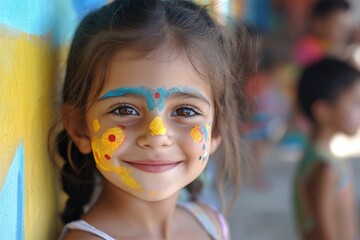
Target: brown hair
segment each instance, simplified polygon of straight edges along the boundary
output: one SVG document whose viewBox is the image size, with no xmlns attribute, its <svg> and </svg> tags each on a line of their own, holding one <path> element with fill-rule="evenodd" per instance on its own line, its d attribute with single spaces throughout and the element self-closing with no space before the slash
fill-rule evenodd
<svg viewBox="0 0 360 240">
<path fill-rule="evenodd" d="M 66 73 L 62 96 L 63 103 L 81 111 L 83 117 L 93 100 L 89 98 L 91 90 L 95 89 L 94 97 L 99 93 L 104 83 L 108 66 L 114 54 L 124 48 L 133 49 L 141 53 L 138 57 L 143 57 L 164 44 L 171 42 L 181 51 L 185 51 L 194 68 L 201 77 L 211 85 L 213 99 L 215 104 L 215 114 L 214 129 L 218 130 L 222 136 L 222 155 L 219 159 L 218 189 L 222 199 L 224 199 L 224 186 L 229 182 L 233 187 L 233 204 L 238 194 L 240 182 L 240 163 L 243 158 L 239 130 L 240 110 L 244 107 L 239 66 L 241 66 L 240 58 L 243 50 L 242 39 L 237 39 L 230 37 L 229 33 L 225 33 L 224 28 L 213 21 L 205 8 L 188 1 L 138 0 L 118 0 L 91 13 L 82 20 L 75 34 L 68 57 Z M 66 162 L 62 170 L 62 181 L 64 190 L 69 196 L 62 218 L 64 223 L 80 218 L 83 213 L 83 206 L 88 203 L 93 191 L 94 178 L 96 171 L 93 155 L 82 155 L 75 145 L 68 144 L 72 141 L 64 129 L 59 135 L 57 141 L 58 150 Z M 188 186 L 195 200 L 199 189 L 198 181 Z M 101 81 L 94 81 L 97 77 Z"/>
</svg>

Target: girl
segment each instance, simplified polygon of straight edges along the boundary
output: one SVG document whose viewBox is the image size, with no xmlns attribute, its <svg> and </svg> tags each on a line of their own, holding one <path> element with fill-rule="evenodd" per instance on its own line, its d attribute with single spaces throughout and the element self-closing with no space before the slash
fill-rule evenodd
<svg viewBox="0 0 360 240">
<path fill-rule="evenodd" d="M 340 132 L 350 135 L 355 134 L 360 125 L 360 72 L 344 62 L 333 58 L 326 58 L 306 68 L 301 76 L 298 88 L 298 99 L 301 108 L 312 124 L 312 136 L 297 169 L 295 181 L 295 215 L 298 229 L 303 239 L 312 240 L 353 240 L 358 239 L 357 230 L 356 209 L 354 200 L 354 188 L 350 170 L 349 162 L 333 155 L 330 149 L 331 140 L 336 133 Z"/>
<path fill-rule="evenodd" d="M 234 196 L 238 193 L 239 181 L 240 141 L 237 128 L 239 116 L 238 77 L 239 69 L 232 68 L 239 63 L 233 58 L 239 55 L 230 47 L 236 47 L 225 34 L 222 27 L 215 23 L 204 8 L 188 1 L 138 0 L 115 1 L 88 15 L 81 23 L 76 32 L 69 54 L 63 92 L 62 120 L 65 128 L 58 137 L 59 151 L 65 162 L 62 172 L 63 187 L 69 197 L 61 219 L 66 224 L 60 239 L 229 239 L 226 223 L 221 215 L 210 207 L 194 202 L 177 204 L 178 192 L 190 183 L 197 186 L 196 179 L 204 169 L 211 155 L 222 145 L 222 155 L 218 183 L 224 185 L 224 176 L 234 185 Z M 98 197 L 84 215 L 84 207 L 93 195 L 94 185 L 100 174 L 103 187 Z"/>
</svg>

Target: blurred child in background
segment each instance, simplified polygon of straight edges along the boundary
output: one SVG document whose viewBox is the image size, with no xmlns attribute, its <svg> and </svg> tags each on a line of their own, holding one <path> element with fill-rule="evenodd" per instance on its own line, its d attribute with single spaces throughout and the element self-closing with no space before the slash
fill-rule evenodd
<svg viewBox="0 0 360 240">
<path fill-rule="evenodd" d="M 346 58 L 346 46 L 350 33 L 350 6 L 348 2 L 344 0 L 319 0 L 311 9 L 306 31 L 306 32 L 300 39 L 295 46 L 294 55 L 295 59 L 300 66 L 304 67 L 319 60 L 326 55 L 330 55 L 342 58 Z"/>
<path fill-rule="evenodd" d="M 246 91 L 254 104 L 251 109 L 249 122 L 246 126 L 246 138 L 249 142 L 251 146 L 253 159 L 252 183 L 254 187 L 260 190 L 268 190 L 269 184 L 266 180 L 263 172 L 264 162 L 269 156 L 270 151 L 274 144 L 279 142 L 283 137 L 287 129 L 287 125 L 290 109 L 290 104 L 282 88 L 285 84 L 280 81 L 283 76 L 284 60 L 269 51 L 263 50 L 260 65 L 260 70 L 252 75 L 247 85 Z"/>
<path fill-rule="evenodd" d="M 300 78 L 297 91 L 299 105 L 304 114 L 311 121 L 311 137 L 296 171 L 294 191 L 295 209 L 295 214 L 297 226 L 302 239 L 313 240 L 352 240 L 357 239 L 357 230 L 356 209 L 354 201 L 354 187 L 348 161 L 334 156 L 330 149 L 330 143 L 334 135 L 340 132 L 350 135 L 355 134 L 360 125 L 360 72 L 345 62 L 331 58 L 326 58 L 306 68 Z"/>
</svg>

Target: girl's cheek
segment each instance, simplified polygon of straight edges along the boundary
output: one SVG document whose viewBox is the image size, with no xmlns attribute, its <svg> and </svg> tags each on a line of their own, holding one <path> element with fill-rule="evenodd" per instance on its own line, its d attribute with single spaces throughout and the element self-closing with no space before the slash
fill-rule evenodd
<svg viewBox="0 0 360 240">
<path fill-rule="evenodd" d="M 93 129 L 96 134 L 95 135 L 92 140 L 92 144 L 93 152 L 96 163 L 99 168 L 105 171 L 112 171 L 114 167 L 110 160 L 115 152 L 122 144 L 125 138 L 125 128 L 121 126 L 117 127 L 110 128 L 104 131 L 100 137 L 98 133 L 101 127 L 99 122 L 96 118 L 93 122 Z"/>
<path fill-rule="evenodd" d="M 98 168 L 104 171 L 109 172 L 113 172 L 117 174 L 120 178 L 123 183 L 130 188 L 141 191 L 143 191 L 143 189 L 139 183 L 132 177 L 132 171 L 123 166 L 114 166 L 111 160 L 114 154 L 117 150 L 121 146 L 125 139 L 125 127 L 123 126 L 115 127 L 105 130 L 103 134 L 99 137 L 98 135 L 101 126 L 96 118 L 93 122 L 93 129 L 96 134 L 93 138 L 92 143 L 92 147 L 95 160 Z"/>
<path fill-rule="evenodd" d="M 209 122 L 208 124 L 206 124 L 196 125 L 192 127 L 189 133 L 195 148 L 194 152 L 198 153 L 198 156 L 196 156 L 199 161 L 205 162 L 208 158 L 208 149 L 207 151 L 210 135 L 209 137 L 211 126 Z"/>
<path fill-rule="evenodd" d="M 349 113 L 347 117 L 346 122 L 347 125 L 353 127 L 360 127 L 360 109 L 355 109 Z"/>
</svg>

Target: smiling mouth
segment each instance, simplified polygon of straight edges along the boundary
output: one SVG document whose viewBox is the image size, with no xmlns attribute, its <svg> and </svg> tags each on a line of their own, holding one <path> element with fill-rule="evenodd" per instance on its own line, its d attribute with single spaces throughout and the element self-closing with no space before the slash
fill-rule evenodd
<svg viewBox="0 0 360 240">
<path fill-rule="evenodd" d="M 180 164 L 180 162 L 163 162 L 149 161 L 145 161 L 129 162 L 125 161 L 127 164 L 133 167 L 146 172 L 155 173 L 159 173 L 164 172 L 170 170 Z"/>
</svg>

